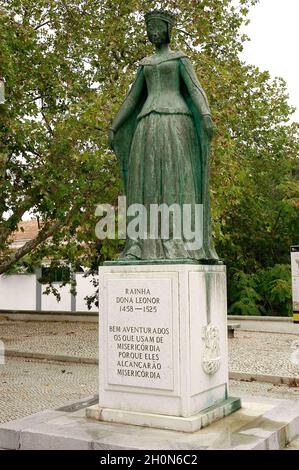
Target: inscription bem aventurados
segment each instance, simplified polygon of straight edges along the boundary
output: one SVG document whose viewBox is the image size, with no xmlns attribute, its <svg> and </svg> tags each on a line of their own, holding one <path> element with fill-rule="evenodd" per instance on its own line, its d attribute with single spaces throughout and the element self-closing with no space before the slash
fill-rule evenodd
<svg viewBox="0 0 299 470">
<path fill-rule="evenodd" d="M 108 326 L 108 371 L 109 383 L 136 386 L 171 389 L 173 382 L 172 359 L 172 322 L 170 297 L 171 285 L 169 281 L 164 279 L 153 279 L 149 280 L 109 280 L 109 310 L 107 328 Z M 148 283 L 150 287 L 143 286 Z M 144 285 L 139 287 L 140 283 Z M 162 284 L 166 281 L 166 285 Z"/>
</svg>

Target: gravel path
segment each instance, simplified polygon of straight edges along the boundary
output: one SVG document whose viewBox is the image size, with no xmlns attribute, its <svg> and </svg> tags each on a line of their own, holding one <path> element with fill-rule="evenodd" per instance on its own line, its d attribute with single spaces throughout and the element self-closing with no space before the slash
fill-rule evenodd
<svg viewBox="0 0 299 470">
<path fill-rule="evenodd" d="M 231 380 L 229 384 L 229 395 L 236 397 L 244 397 L 248 396 L 253 397 L 265 397 L 265 399 L 273 398 L 278 399 L 285 399 L 292 400 L 299 399 L 299 387 L 291 387 L 284 385 L 273 385 L 269 383 L 257 382 L 253 382 L 233 381 Z"/>
<path fill-rule="evenodd" d="M 98 390 L 98 367 L 93 365 L 71 364 L 60 364 L 41 361 L 12 358 L 7 360 L 6 364 L 0 366 L 0 423 L 20 418 L 50 408 L 57 408 L 63 406 L 67 403 L 74 402 L 96 394 Z M 292 388 L 285 386 L 277 386 L 266 383 L 230 381 L 230 395 L 241 397 L 261 397 L 281 399 L 299 399 L 299 388 Z"/>
<path fill-rule="evenodd" d="M 0 365 L 0 422 L 4 422 L 16 419 L 50 408 L 55 408 L 60 407 L 71 402 L 75 402 L 98 393 L 98 367 L 93 365 L 69 364 L 61 364 L 12 358 L 8 358 L 5 365 Z"/>
<path fill-rule="evenodd" d="M 64 363 L 58 363 L 39 360 L 7 357 L 5 365 L 0 365 L 0 422 L 16 419 L 49 408 L 56 408 L 62 406 L 67 402 L 74 402 L 97 393 L 98 367 L 94 365 Z M 5 348 L 26 352 L 66 355 L 70 356 L 96 358 L 98 346 L 98 324 L 78 322 L 44 322 L 0 321 L 0 339 L 5 343 Z M 299 370 L 290 361 L 290 346 L 299 336 L 284 334 L 239 331 L 235 331 L 235 338 L 229 340 L 230 371 L 254 373 L 299 377 Z M 267 383 L 230 381 L 230 395 L 235 396 L 263 396 L 268 398 L 289 399 L 299 399 L 299 387 L 277 386 Z"/>
<path fill-rule="evenodd" d="M 98 328 L 96 323 L 70 322 L 48 322 L 0 321 L 0 339 L 4 342 L 5 348 L 25 352 L 65 355 L 76 357 L 97 358 L 98 354 Z M 266 374 L 282 376 L 299 377 L 299 367 L 294 366 L 290 361 L 291 345 L 294 340 L 299 339 L 299 335 L 252 332 L 235 330 L 235 338 L 229 340 L 229 371 L 259 374 Z"/>
<path fill-rule="evenodd" d="M 69 322 L 13 321 L 0 321 L 0 338 L 4 343 L 5 349 L 9 349 L 24 352 L 64 355 L 68 356 L 92 358 L 97 358 L 98 354 L 98 327 L 97 323 Z"/>
<path fill-rule="evenodd" d="M 299 367 L 292 364 L 290 360 L 291 349 L 291 345 L 295 340 L 299 340 L 299 335 L 252 332 L 237 330 L 235 333 L 235 338 L 229 340 L 229 371 L 259 374 L 267 374 L 281 376 L 299 377 Z"/>
</svg>

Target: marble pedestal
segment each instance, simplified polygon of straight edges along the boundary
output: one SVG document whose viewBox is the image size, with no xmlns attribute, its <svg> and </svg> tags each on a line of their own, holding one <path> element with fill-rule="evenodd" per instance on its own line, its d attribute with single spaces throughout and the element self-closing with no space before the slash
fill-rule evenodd
<svg viewBox="0 0 299 470">
<path fill-rule="evenodd" d="M 113 265 L 100 267 L 100 298 L 99 405 L 87 411 L 87 416 L 100 420 L 193 432 L 239 408 L 241 400 L 228 398 L 228 368 L 226 306 L 226 273 L 224 265 L 170 264 L 145 265 Z"/>
</svg>

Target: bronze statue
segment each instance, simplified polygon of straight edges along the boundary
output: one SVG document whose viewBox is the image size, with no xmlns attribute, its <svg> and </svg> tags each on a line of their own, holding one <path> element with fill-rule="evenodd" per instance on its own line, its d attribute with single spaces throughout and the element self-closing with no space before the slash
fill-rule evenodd
<svg viewBox="0 0 299 470">
<path fill-rule="evenodd" d="M 202 263 L 215 263 L 220 262 L 212 244 L 210 222 L 209 175 L 208 159 L 210 142 L 213 134 L 213 125 L 208 101 L 189 60 L 184 52 L 171 50 L 169 46 L 175 18 L 170 12 L 155 10 L 145 15 L 148 38 L 156 49 L 154 54 L 143 59 L 140 63 L 135 81 L 111 126 L 109 138 L 111 146 L 115 152 L 121 165 L 124 187 L 128 205 L 138 203 L 148 207 L 152 204 L 203 205 L 202 232 L 204 240 L 200 249 L 190 250 L 189 245 L 184 238 L 178 239 L 171 236 L 167 239 L 133 239 L 127 238 L 126 245 L 120 259 L 129 260 L 162 260 L 190 261 Z"/>
</svg>

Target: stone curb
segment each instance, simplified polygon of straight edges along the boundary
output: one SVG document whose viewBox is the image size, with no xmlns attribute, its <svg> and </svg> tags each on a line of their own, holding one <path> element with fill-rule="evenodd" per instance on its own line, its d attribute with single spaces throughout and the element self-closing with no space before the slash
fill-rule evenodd
<svg viewBox="0 0 299 470">
<path fill-rule="evenodd" d="M 78 317 L 82 317 L 87 316 L 85 317 L 94 316 L 98 316 L 98 312 L 96 311 L 78 311 L 74 312 L 68 311 L 63 311 L 41 310 L 6 310 L 0 309 L 0 315 L 33 315 L 40 315 L 63 316 Z"/>
<path fill-rule="evenodd" d="M 231 371 L 229 374 L 229 380 L 243 381 L 252 382 L 252 381 L 263 382 L 271 383 L 275 385 L 287 385 L 291 387 L 299 387 L 299 377 L 295 377 L 285 376 L 284 377 L 265 374 L 255 374 L 238 372 Z"/>
<path fill-rule="evenodd" d="M 98 365 L 98 359 L 94 358 L 81 357 L 62 355 L 48 354 L 22 351 L 10 350 L 6 350 L 6 357 L 17 357 L 27 359 L 36 359 L 52 361 L 57 362 L 72 363 L 89 364 L 94 365 Z M 271 383 L 275 385 L 287 385 L 291 387 L 299 387 L 299 377 L 283 376 L 278 376 L 266 374 L 256 374 L 239 372 L 233 371 L 229 371 L 229 379 L 231 380 L 251 382 L 255 381 L 258 382 Z"/>
<path fill-rule="evenodd" d="M 243 315 L 245 316 L 239 315 L 228 315 L 227 318 L 228 320 L 237 321 L 243 320 L 244 321 L 258 321 L 265 322 L 263 321 L 270 322 L 284 322 L 293 323 L 293 318 L 291 317 L 287 317 L 267 316 L 249 316 Z"/>
<path fill-rule="evenodd" d="M 98 312 L 93 311 L 89 312 L 77 312 L 75 313 L 60 311 L 55 312 L 51 311 L 19 311 L 13 310 L 9 311 L 0 309 L 0 319 L 4 320 L 31 321 L 29 320 L 38 321 L 40 320 L 45 321 L 69 321 L 94 322 L 98 322 Z M 252 316 L 228 315 L 227 317 L 228 321 L 257 322 L 280 322 L 293 324 L 293 317 L 257 316 Z"/>
<path fill-rule="evenodd" d="M 23 351 L 11 350 L 6 350 L 5 353 L 6 357 L 17 357 L 27 359 L 38 359 L 59 362 L 64 362 L 74 363 L 89 364 L 98 365 L 98 359 L 94 358 L 79 357 L 73 356 L 62 355 L 50 354 L 39 353 Z"/>
<path fill-rule="evenodd" d="M 87 364 L 98 365 L 99 362 L 98 359 L 90 357 L 70 356 L 59 355 L 55 354 L 47 354 L 23 351 L 8 350 L 6 352 L 6 357 L 18 357 L 26 359 L 39 359 L 48 361 L 61 362 L 67 362 L 81 364 Z M 234 380 L 248 382 L 264 382 L 271 383 L 274 385 L 287 385 L 290 387 L 299 387 L 299 377 L 292 377 L 288 376 L 282 377 L 278 375 L 262 374 L 253 374 L 246 372 L 241 372 L 229 371 L 229 379 Z"/>
<path fill-rule="evenodd" d="M 84 314 L 77 314 L 71 315 L 70 313 L 56 312 L 51 314 L 38 312 L 37 313 L 15 312 L 8 313 L 6 312 L 4 313 L 0 311 L 0 321 L 22 321 L 26 322 L 33 321 L 59 322 L 65 322 L 98 323 L 98 313 Z"/>
</svg>

